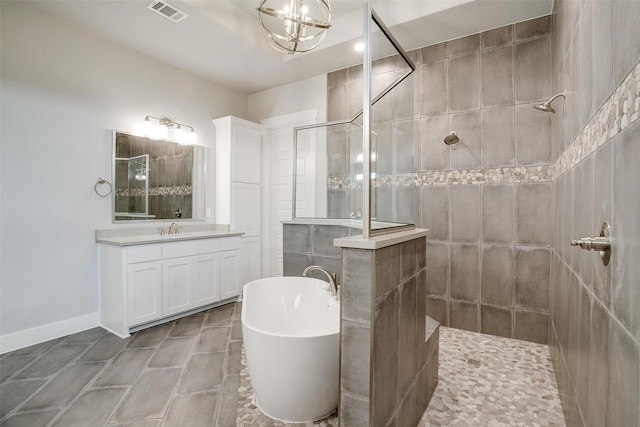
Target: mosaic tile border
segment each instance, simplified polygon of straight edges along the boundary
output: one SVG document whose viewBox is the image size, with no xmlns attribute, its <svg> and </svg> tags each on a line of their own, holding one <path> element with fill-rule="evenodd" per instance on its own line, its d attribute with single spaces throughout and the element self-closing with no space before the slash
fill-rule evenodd
<svg viewBox="0 0 640 427">
<path fill-rule="evenodd" d="M 154 187 L 149 188 L 148 196 L 154 196 L 177 195 L 183 196 L 192 194 L 192 186 L 187 185 L 185 186 Z M 116 189 L 116 196 L 126 197 L 133 196 L 145 196 L 145 189 L 139 188 L 141 189 Z"/>
<path fill-rule="evenodd" d="M 598 148 L 631 124 L 638 120 L 640 113 L 640 61 L 582 130 L 560 156 L 554 165 L 555 178 L 560 176 L 572 168 L 586 158 Z"/>
<path fill-rule="evenodd" d="M 440 185 L 494 184 L 505 183 L 513 183 L 550 182 L 553 177 L 553 169 L 551 165 L 542 165 L 538 166 L 530 166 L 478 169 L 447 170 L 441 171 L 431 171 L 390 175 L 380 175 L 372 180 L 373 188 L 408 187 L 433 186 Z M 328 181 L 328 188 L 332 190 L 347 189 L 362 189 L 362 181 L 356 181 L 348 177 L 330 177 Z"/>
<path fill-rule="evenodd" d="M 285 423 L 271 418 L 262 413 L 255 403 L 255 397 L 251 383 L 247 366 L 244 345 L 241 346 L 241 360 L 240 383 L 238 391 L 238 398 L 236 426 L 241 427 L 261 427 L 265 426 L 274 427 L 291 427 L 295 426 L 316 427 L 338 427 L 338 418 L 337 413 L 324 419 L 313 422 L 297 423 Z"/>
</svg>

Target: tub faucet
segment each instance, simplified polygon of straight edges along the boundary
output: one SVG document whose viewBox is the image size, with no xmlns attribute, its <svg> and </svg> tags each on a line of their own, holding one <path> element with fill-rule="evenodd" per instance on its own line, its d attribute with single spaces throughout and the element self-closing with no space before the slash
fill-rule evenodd
<svg viewBox="0 0 640 427">
<path fill-rule="evenodd" d="M 178 234 L 178 224 L 174 222 L 170 226 L 168 232 L 169 235 L 174 234 Z"/>
<path fill-rule="evenodd" d="M 317 265 L 313 265 L 304 269 L 302 276 L 307 277 L 309 272 L 316 270 L 320 271 L 326 275 L 329 280 L 330 292 L 332 296 L 338 296 L 338 286 L 336 282 L 336 274 L 334 273 L 332 274 L 328 271 L 322 267 Z"/>
</svg>

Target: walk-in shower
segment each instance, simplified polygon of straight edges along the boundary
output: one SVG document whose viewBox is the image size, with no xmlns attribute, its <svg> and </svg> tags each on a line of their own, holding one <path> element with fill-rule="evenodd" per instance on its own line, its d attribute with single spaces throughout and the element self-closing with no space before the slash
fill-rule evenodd
<svg viewBox="0 0 640 427">
<path fill-rule="evenodd" d="M 351 67 L 358 79 L 350 81 L 350 90 L 357 92 L 363 101 L 361 108 L 352 108 L 352 115 L 341 120 L 296 128 L 294 138 L 295 144 L 293 218 L 319 218 L 347 220 L 356 227 L 362 227 L 364 238 L 386 231 L 414 227 L 414 189 L 412 175 L 414 171 L 414 124 L 413 75 L 415 65 L 372 9 L 365 10 L 363 37 L 365 47 L 362 66 Z"/>
</svg>

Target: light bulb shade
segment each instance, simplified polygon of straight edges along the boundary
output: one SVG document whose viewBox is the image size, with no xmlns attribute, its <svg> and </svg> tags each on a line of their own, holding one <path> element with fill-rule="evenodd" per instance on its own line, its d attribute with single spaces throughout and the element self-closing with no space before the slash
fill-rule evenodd
<svg viewBox="0 0 640 427">
<path fill-rule="evenodd" d="M 173 132 L 173 139 L 180 144 L 185 144 L 186 142 L 186 136 L 184 131 L 181 127 L 177 127 Z"/>
<path fill-rule="evenodd" d="M 267 37 L 274 48 L 282 53 L 294 54 L 307 52 L 317 47 L 324 37 L 330 26 L 331 11 L 328 0 L 309 0 L 305 2 L 301 0 L 261 0 L 260 5 L 257 9 L 259 13 L 259 19 L 263 33 Z"/>
<path fill-rule="evenodd" d="M 195 129 L 191 129 L 190 133 L 189 131 L 186 138 L 186 143 L 191 144 L 196 144 L 197 142 L 197 136 L 195 131 L 193 130 Z"/>
<path fill-rule="evenodd" d="M 167 139 L 168 137 L 168 128 L 165 124 L 161 124 L 157 126 L 157 138 L 163 139 Z"/>
<path fill-rule="evenodd" d="M 148 117 L 146 118 L 138 125 L 138 128 L 136 134 L 140 136 L 148 136 L 151 134 L 151 130 L 152 126 L 150 121 Z"/>
</svg>

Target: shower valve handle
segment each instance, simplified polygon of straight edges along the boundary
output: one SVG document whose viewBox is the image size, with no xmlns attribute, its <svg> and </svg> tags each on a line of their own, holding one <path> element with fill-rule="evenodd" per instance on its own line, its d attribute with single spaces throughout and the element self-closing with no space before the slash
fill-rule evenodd
<svg viewBox="0 0 640 427">
<path fill-rule="evenodd" d="M 602 228 L 599 236 L 593 237 L 584 237 L 577 240 L 571 240 L 571 246 L 578 246 L 585 250 L 594 251 L 598 251 L 602 259 L 603 263 L 606 267 L 609 263 L 611 255 L 611 248 L 612 242 L 609 223 L 605 221 L 602 225 Z"/>
<path fill-rule="evenodd" d="M 571 246 L 579 246 L 583 249 L 588 250 L 602 251 L 609 250 L 611 245 L 611 239 L 607 237 L 601 237 L 584 237 L 577 240 L 571 240 Z"/>
</svg>

